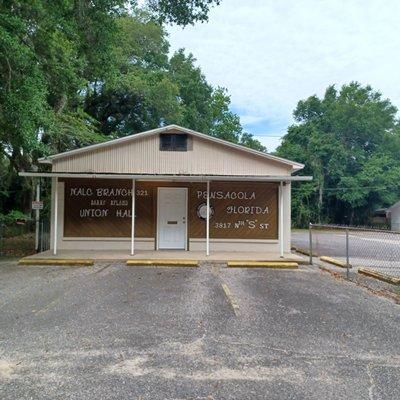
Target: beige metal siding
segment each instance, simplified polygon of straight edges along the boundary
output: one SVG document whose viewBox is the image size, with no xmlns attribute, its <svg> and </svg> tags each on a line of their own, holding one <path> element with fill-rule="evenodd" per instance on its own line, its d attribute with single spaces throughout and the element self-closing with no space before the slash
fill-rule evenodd
<svg viewBox="0 0 400 400">
<path fill-rule="evenodd" d="M 159 174 L 223 175 L 287 175 L 292 173 L 292 166 L 276 161 L 267 159 L 261 156 L 254 155 L 213 142 L 196 137 L 192 137 L 193 143 L 193 149 L 186 152 L 159 151 L 159 135 L 152 135 L 141 139 L 66 157 L 53 161 L 53 172 L 108 173 Z"/>
</svg>

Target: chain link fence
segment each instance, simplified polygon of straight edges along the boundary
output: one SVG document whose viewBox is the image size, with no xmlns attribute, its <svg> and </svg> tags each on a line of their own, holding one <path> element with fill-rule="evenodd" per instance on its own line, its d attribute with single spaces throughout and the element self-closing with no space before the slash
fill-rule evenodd
<svg viewBox="0 0 400 400">
<path fill-rule="evenodd" d="M 50 247 L 50 225 L 48 220 L 44 219 L 39 221 L 38 227 L 39 233 L 38 238 L 38 242 L 36 242 L 36 221 L 31 220 L 18 222 L 0 222 L 0 257 L 20 257 L 48 250 Z"/>
<path fill-rule="evenodd" d="M 400 277 L 400 232 L 385 230 L 373 229 L 345 226 L 310 224 L 309 233 L 310 261 L 312 262 L 312 256 L 322 256 L 331 257 L 339 261 L 343 267 L 352 267 L 357 268 L 362 267 L 372 269 L 380 273 L 394 277 Z"/>
</svg>

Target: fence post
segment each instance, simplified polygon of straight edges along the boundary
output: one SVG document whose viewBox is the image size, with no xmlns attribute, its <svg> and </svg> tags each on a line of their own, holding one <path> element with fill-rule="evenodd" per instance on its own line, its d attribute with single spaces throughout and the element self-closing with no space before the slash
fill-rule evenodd
<svg viewBox="0 0 400 400">
<path fill-rule="evenodd" d="M 0 222 L 0 256 L 1 256 L 5 255 L 3 253 L 4 242 L 3 238 L 4 232 L 4 227 L 3 222 Z"/>
<path fill-rule="evenodd" d="M 312 240 L 312 223 L 309 223 L 309 261 L 310 265 L 313 265 L 313 257 Z"/>
<path fill-rule="evenodd" d="M 347 280 L 349 277 L 349 230 L 347 226 L 346 228 L 346 272 Z"/>
<path fill-rule="evenodd" d="M 40 211 L 41 210 L 37 209 L 35 211 L 35 249 L 36 253 L 39 253 L 39 230 L 40 226 L 39 225 Z M 40 183 L 37 183 L 36 188 L 36 201 L 40 201 Z"/>
<path fill-rule="evenodd" d="M 41 222 L 40 231 L 40 252 L 43 252 L 44 248 L 44 222 L 42 218 Z"/>
</svg>

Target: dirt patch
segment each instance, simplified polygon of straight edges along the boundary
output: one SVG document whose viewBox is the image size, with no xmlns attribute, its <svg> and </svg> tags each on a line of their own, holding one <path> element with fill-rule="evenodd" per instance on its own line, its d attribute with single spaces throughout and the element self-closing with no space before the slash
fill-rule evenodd
<svg viewBox="0 0 400 400">
<path fill-rule="evenodd" d="M 109 368 L 107 372 L 124 374 L 136 377 L 147 375 L 157 376 L 166 379 L 186 379 L 200 381 L 219 381 L 223 380 L 232 381 L 240 380 L 253 381 L 268 381 L 281 380 L 292 383 L 301 383 L 304 379 L 304 373 L 292 367 L 252 367 L 246 366 L 235 368 L 219 367 L 208 370 L 199 370 L 192 372 L 167 367 L 146 365 L 152 361 L 146 356 L 139 356 L 137 357 L 125 360 L 114 365 Z"/>
<path fill-rule="evenodd" d="M 6 360 L 0 360 L 0 380 L 9 380 L 13 378 L 15 374 L 15 372 L 18 367 L 18 365 L 14 363 L 12 363 Z"/>
<path fill-rule="evenodd" d="M 35 253 L 35 238 L 33 233 L 27 233 L 29 234 L 24 234 L 16 236 L 3 238 L 2 249 L 0 249 L 3 256 L 11 257 L 15 256 L 16 257 L 30 255 Z"/>
</svg>

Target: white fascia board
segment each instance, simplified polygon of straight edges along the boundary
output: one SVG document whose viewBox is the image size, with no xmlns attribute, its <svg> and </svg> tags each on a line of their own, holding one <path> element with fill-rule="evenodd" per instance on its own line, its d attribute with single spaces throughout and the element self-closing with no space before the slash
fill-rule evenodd
<svg viewBox="0 0 400 400">
<path fill-rule="evenodd" d="M 268 182 L 310 181 L 314 178 L 310 176 L 296 176 L 286 175 L 278 176 L 280 175 L 270 176 L 234 176 L 230 175 L 226 176 L 202 175 L 152 175 L 118 174 L 84 173 L 70 173 L 56 172 L 52 173 L 28 172 L 19 172 L 19 176 L 28 177 L 47 177 L 70 178 L 81 178 L 104 179 L 132 179 L 146 181 L 179 181 L 183 182 L 208 181 L 261 181 Z"/>
<path fill-rule="evenodd" d="M 143 132 L 112 140 L 76 149 L 46 157 L 40 158 L 38 163 L 44 163 L 51 164 L 52 160 L 69 156 L 89 151 L 97 150 L 98 149 L 111 146 L 129 141 L 137 140 L 144 137 L 173 130 L 177 130 L 200 138 L 218 143 L 225 146 L 229 147 L 255 155 L 292 166 L 293 170 L 297 171 L 304 168 L 304 164 L 299 163 L 256 150 L 255 150 L 233 143 L 183 127 L 176 125 L 170 125 Z"/>
</svg>

